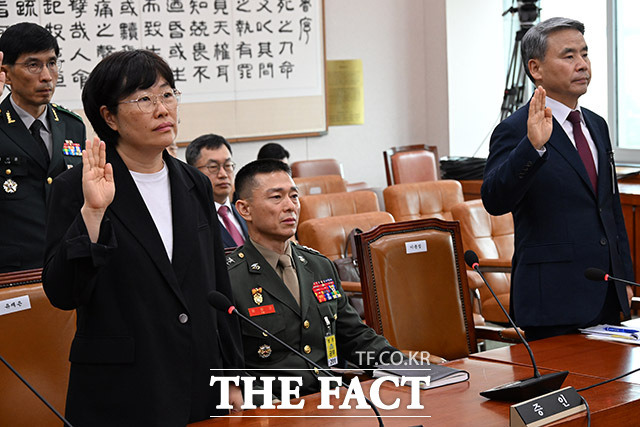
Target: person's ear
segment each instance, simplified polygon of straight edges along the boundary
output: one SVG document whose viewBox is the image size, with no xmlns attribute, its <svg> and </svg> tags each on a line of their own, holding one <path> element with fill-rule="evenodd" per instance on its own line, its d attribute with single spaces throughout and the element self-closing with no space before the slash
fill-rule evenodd
<svg viewBox="0 0 640 427">
<path fill-rule="evenodd" d="M 530 59 L 528 62 L 528 68 L 529 72 L 535 81 L 537 87 L 542 81 L 542 62 L 538 59 Z"/>
<path fill-rule="evenodd" d="M 250 204 L 247 200 L 240 199 L 236 201 L 235 205 L 236 209 L 242 218 L 247 222 L 251 222 L 251 209 Z"/>
<path fill-rule="evenodd" d="M 108 126 L 113 130 L 117 132 L 118 130 L 117 124 L 116 115 L 109 110 L 104 104 L 100 108 L 100 114 Z"/>
</svg>

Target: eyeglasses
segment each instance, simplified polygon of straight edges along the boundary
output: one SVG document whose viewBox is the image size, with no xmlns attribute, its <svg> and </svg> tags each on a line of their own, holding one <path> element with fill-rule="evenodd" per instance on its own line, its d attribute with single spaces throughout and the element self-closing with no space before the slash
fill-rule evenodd
<svg viewBox="0 0 640 427">
<path fill-rule="evenodd" d="M 198 167 L 198 169 L 206 168 L 209 173 L 210 174 L 214 175 L 218 173 L 219 172 L 221 167 L 228 173 L 232 173 L 235 169 L 236 168 L 236 164 L 232 161 L 228 161 L 222 165 L 216 162 L 214 162 L 210 164 Z"/>
<path fill-rule="evenodd" d="M 130 104 L 135 103 L 141 112 L 146 113 L 150 113 L 154 111 L 158 100 L 168 109 L 175 109 L 179 103 L 181 92 L 176 89 L 170 89 L 158 95 L 146 94 L 134 100 L 124 101 L 117 103 L 120 104 Z"/>
<path fill-rule="evenodd" d="M 29 73 L 36 74 L 40 74 L 44 68 L 45 64 L 43 62 L 32 60 L 34 61 L 20 62 L 15 62 L 14 65 L 21 65 L 25 67 Z M 62 61 L 55 59 L 47 61 L 46 66 L 49 71 L 53 73 L 56 73 L 61 70 L 62 66 Z"/>
</svg>

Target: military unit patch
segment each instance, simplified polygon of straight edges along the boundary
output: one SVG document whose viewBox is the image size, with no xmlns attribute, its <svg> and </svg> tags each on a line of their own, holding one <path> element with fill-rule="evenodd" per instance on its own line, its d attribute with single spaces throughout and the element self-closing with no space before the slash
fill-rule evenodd
<svg viewBox="0 0 640 427">
<path fill-rule="evenodd" d="M 330 278 L 313 283 L 312 289 L 315 296 L 318 301 L 322 303 L 331 300 L 336 299 L 341 297 L 341 295 L 337 290 L 334 280 Z"/>
</svg>

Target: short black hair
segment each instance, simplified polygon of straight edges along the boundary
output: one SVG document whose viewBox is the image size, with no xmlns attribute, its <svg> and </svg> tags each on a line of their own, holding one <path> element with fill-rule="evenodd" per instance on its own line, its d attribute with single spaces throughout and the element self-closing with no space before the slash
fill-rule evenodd
<svg viewBox="0 0 640 427">
<path fill-rule="evenodd" d="M 252 192 L 256 185 L 255 176 L 259 174 L 267 174 L 277 172 L 284 172 L 291 176 L 291 169 L 286 163 L 273 159 L 260 159 L 249 163 L 241 168 L 236 175 L 235 180 L 235 189 L 239 199 L 249 200 Z"/>
<path fill-rule="evenodd" d="M 228 149 L 230 154 L 234 154 L 232 152 L 231 146 L 225 138 L 219 135 L 213 134 L 206 134 L 198 137 L 191 142 L 187 147 L 185 157 L 188 164 L 194 166 L 197 162 L 201 154 L 201 150 L 207 148 L 205 149 L 215 150 L 224 145 Z"/>
<path fill-rule="evenodd" d="M 13 65 L 21 55 L 27 53 L 37 53 L 52 50 L 54 50 L 56 57 L 59 56 L 60 49 L 56 39 L 50 32 L 40 25 L 28 22 L 24 22 L 12 25 L 5 30 L 0 38 L 0 51 L 4 53 L 3 64 L 8 65 Z"/>
<path fill-rule="evenodd" d="M 117 114 L 119 102 L 138 90 L 150 88 L 161 76 L 175 90 L 175 84 L 174 77 L 170 67 L 160 56 L 148 50 L 137 49 L 139 50 L 121 51 L 111 54 L 100 61 L 89 75 L 82 92 L 82 100 L 85 113 L 97 135 L 108 144 L 116 145 L 119 137 L 118 132 L 110 128 L 101 115 L 100 109 L 104 104 L 111 113 Z"/>
<path fill-rule="evenodd" d="M 290 155 L 288 151 L 284 147 L 277 143 L 267 143 L 261 147 L 257 155 L 257 159 L 274 159 L 279 160 L 288 159 Z"/>
</svg>

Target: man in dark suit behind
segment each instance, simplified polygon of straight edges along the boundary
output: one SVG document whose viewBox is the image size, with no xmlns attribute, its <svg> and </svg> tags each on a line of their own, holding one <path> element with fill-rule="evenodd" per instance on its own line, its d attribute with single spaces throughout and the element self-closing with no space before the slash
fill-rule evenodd
<svg viewBox="0 0 640 427">
<path fill-rule="evenodd" d="M 215 206 L 221 229 L 223 244 L 226 249 L 233 248 L 243 245 L 248 235 L 246 223 L 238 213 L 232 202 L 234 172 L 236 165 L 233 161 L 231 147 L 224 137 L 213 134 L 207 134 L 194 139 L 186 149 L 186 157 L 187 163 L 197 168 L 207 176 L 212 183 Z"/>
<path fill-rule="evenodd" d="M 622 285 L 609 285 L 585 280 L 583 273 L 587 267 L 599 268 L 617 277 L 632 279 L 632 264 L 615 175 L 613 156 L 607 125 L 603 118 L 578 105 L 578 98 L 586 92 L 592 74 L 582 22 L 562 18 L 551 18 L 530 29 L 523 38 L 521 47 L 525 69 L 537 88 L 529 103 L 497 126 L 493 133 L 482 189 L 482 197 L 486 210 L 493 215 L 513 213 L 515 230 L 515 249 L 512 267 L 511 308 L 518 324 L 524 329 L 528 338 L 537 339 L 573 332 L 578 328 L 605 323 L 620 323 L 620 310 L 628 317 L 631 291 Z"/>
<path fill-rule="evenodd" d="M 84 124 L 78 116 L 50 102 L 54 93 L 59 71 L 59 47 L 55 38 L 44 27 L 31 23 L 20 23 L 7 28 L 0 38 L 0 49 L 3 53 L 2 68 L 12 92 L 0 105 L 0 218 L 0 234 L 2 241 L 0 248 L 0 272 L 37 268 L 43 266 L 46 205 L 53 180 L 57 175 L 82 161 L 81 154 L 86 136 Z M 0 95 L 4 82 L 0 80 Z"/>
</svg>

